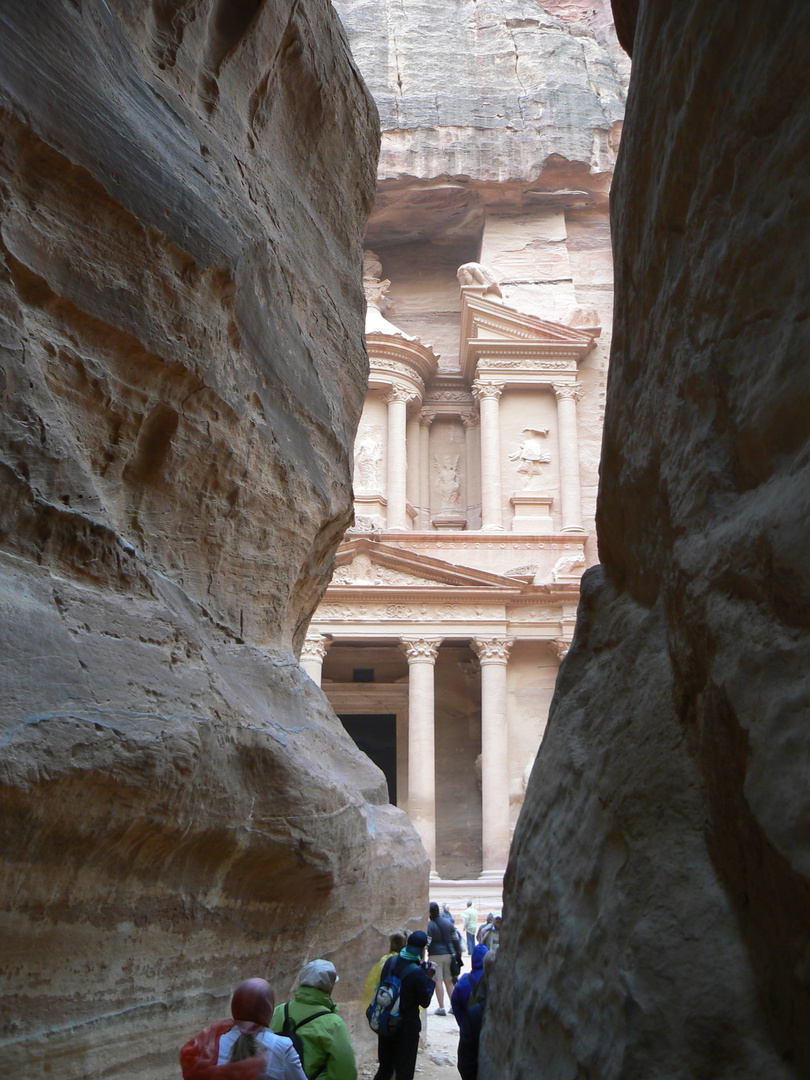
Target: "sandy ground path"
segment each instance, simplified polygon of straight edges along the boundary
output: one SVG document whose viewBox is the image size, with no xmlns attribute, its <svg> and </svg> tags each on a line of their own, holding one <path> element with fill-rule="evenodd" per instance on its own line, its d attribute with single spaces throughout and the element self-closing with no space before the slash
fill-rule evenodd
<svg viewBox="0 0 810 1080">
<path fill-rule="evenodd" d="M 433 1004 L 427 1013 L 427 1046 L 419 1051 L 415 1076 L 422 1080 L 460 1080 L 456 1065 L 458 1038 L 458 1026 L 452 1014 L 436 1017 Z M 358 1073 L 361 1080 L 372 1080 L 376 1070 L 376 1064 L 363 1066 Z"/>
</svg>

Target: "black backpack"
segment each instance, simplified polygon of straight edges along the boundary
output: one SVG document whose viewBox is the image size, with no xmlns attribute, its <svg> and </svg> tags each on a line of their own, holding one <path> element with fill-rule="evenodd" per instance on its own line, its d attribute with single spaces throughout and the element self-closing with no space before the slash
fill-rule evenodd
<svg viewBox="0 0 810 1080">
<path fill-rule="evenodd" d="M 304 1052 L 303 1039 L 296 1033 L 300 1028 L 311 1021 L 319 1017 L 330 1014 L 332 1010 L 323 1010 L 313 1013 L 296 1023 L 289 1018 L 289 1001 L 284 1006 L 284 1019 L 280 1035 L 290 1039 L 301 1061 L 302 1066 L 309 1080 L 314 1080 L 324 1072 L 327 1067 L 327 1061 L 311 1076 L 304 1066 Z"/>
</svg>

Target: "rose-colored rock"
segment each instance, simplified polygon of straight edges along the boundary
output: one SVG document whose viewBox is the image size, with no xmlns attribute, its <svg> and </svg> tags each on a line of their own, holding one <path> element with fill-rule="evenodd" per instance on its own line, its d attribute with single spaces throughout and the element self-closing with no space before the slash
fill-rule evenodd
<svg viewBox="0 0 810 1080">
<path fill-rule="evenodd" d="M 586 573 L 574 646 L 566 659 L 516 834 L 508 876 L 504 939 L 483 1042 L 482 1076 L 488 1080 L 539 1074 L 545 1077 L 800 1077 L 810 1073 L 810 797 L 808 747 L 810 596 L 806 558 L 810 384 L 807 363 L 808 128 L 810 95 L 802 70 L 810 43 L 810 23 L 805 4 L 752 5 L 644 0 L 636 28 L 628 112 L 612 199 L 617 296 L 598 516 L 602 566 Z"/>
<path fill-rule="evenodd" d="M 350 456 L 366 382 L 360 240 L 373 197 L 378 137 L 376 111 L 351 61 L 342 29 L 326 0 L 141 4 L 125 0 L 28 4 L 13 0 L 0 13 L 0 821 L 0 931 L 3 968 L 0 1049 L 6 1072 L 23 1075 L 166 1077 L 176 1065 L 177 1048 L 205 1021 L 226 1012 L 230 988 L 247 975 L 267 975 L 283 996 L 302 962 L 323 953 L 335 957 L 343 1000 L 354 997 L 383 938 L 426 902 L 425 855 L 404 815 L 388 806 L 382 775 L 358 751 L 294 657 L 329 574 L 334 550 L 350 518 Z"/>
</svg>

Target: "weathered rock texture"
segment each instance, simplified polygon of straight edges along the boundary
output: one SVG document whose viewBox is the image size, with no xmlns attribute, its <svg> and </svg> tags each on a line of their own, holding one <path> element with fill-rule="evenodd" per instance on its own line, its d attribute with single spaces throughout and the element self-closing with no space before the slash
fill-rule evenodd
<svg viewBox="0 0 810 1080">
<path fill-rule="evenodd" d="M 165 1077 L 182 1041 L 205 1019 L 224 1011 L 230 986 L 247 974 L 267 974 L 284 993 L 303 959 L 331 953 L 343 967 L 342 996 L 359 995 L 356 975 L 385 933 L 424 907 L 425 856 L 405 817 L 388 805 L 382 776 L 357 750 L 293 656 L 331 571 L 333 551 L 350 517 L 350 450 L 366 384 L 360 240 L 373 195 L 377 149 L 376 111 L 351 61 L 342 29 L 326 0 L 144 4 L 120 0 L 28 4 L 15 0 L 0 12 L 0 534 L 0 929 L 3 971 L 0 1046 L 5 1071 L 28 1075 Z"/>
<path fill-rule="evenodd" d="M 645 0 L 619 4 L 624 27 L 635 25 L 633 80 L 612 202 L 617 296 L 598 518 L 603 566 L 586 574 L 575 641 L 561 673 L 547 731 L 516 832 L 509 872 L 504 942 L 484 1036 L 482 1074 L 487 1078 L 797 1077 L 810 1075 L 810 765 L 808 754 L 810 599 L 805 540 L 810 519 L 808 463 L 808 142 L 810 98 L 802 64 L 810 46 L 810 18 L 805 4 Z"/>
<path fill-rule="evenodd" d="M 428 238 L 449 244 L 480 236 L 487 207 L 511 210 L 525 202 L 534 209 L 553 192 L 556 206 L 584 205 L 606 194 L 618 144 L 629 64 L 618 46 L 607 0 L 593 0 L 588 5 L 572 0 L 461 0 L 439 5 L 427 0 L 337 0 L 335 5 L 347 29 L 354 55 L 381 112 L 382 138 L 378 199 L 366 238 L 371 248 Z M 526 196 L 526 190 L 537 183 L 540 191 Z"/>
</svg>

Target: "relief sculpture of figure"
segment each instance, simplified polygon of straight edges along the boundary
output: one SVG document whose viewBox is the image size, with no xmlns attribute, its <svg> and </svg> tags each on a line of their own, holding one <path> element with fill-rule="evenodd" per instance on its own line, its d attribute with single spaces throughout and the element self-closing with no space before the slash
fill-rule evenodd
<svg viewBox="0 0 810 1080">
<path fill-rule="evenodd" d="M 489 268 L 480 263 L 470 262 L 458 267 L 457 278 L 461 286 L 473 286 L 482 288 L 485 295 L 497 296 L 501 297 L 502 293 L 493 273 Z"/>
<path fill-rule="evenodd" d="M 376 491 L 379 486 L 379 467 L 381 459 L 381 452 L 379 444 L 374 432 L 370 431 L 356 442 L 354 454 L 355 474 L 355 483 L 357 488 L 366 491 Z"/>
<path fill-rule="evenodd" d="M 550 463 L 551 459 L 541 440 L 548 436 L 548 429 L 523 428 L 523 433 L 525 437 L 516 451 L 509 455 L 509 460 L 519 462 L 517 471 L 525 476 L 524 487 L 535 486 L 542 470 L 542 465 Z"/>
<path fill-rule="evenodd" d="M 434 455 L 434 467 L 437 478 L 436 487 L 441 499 L 442 510 L 460 507 L 461 489 L 459 474 L 460 456 L 445 455 L 442 459 Z"/>
</svg>

